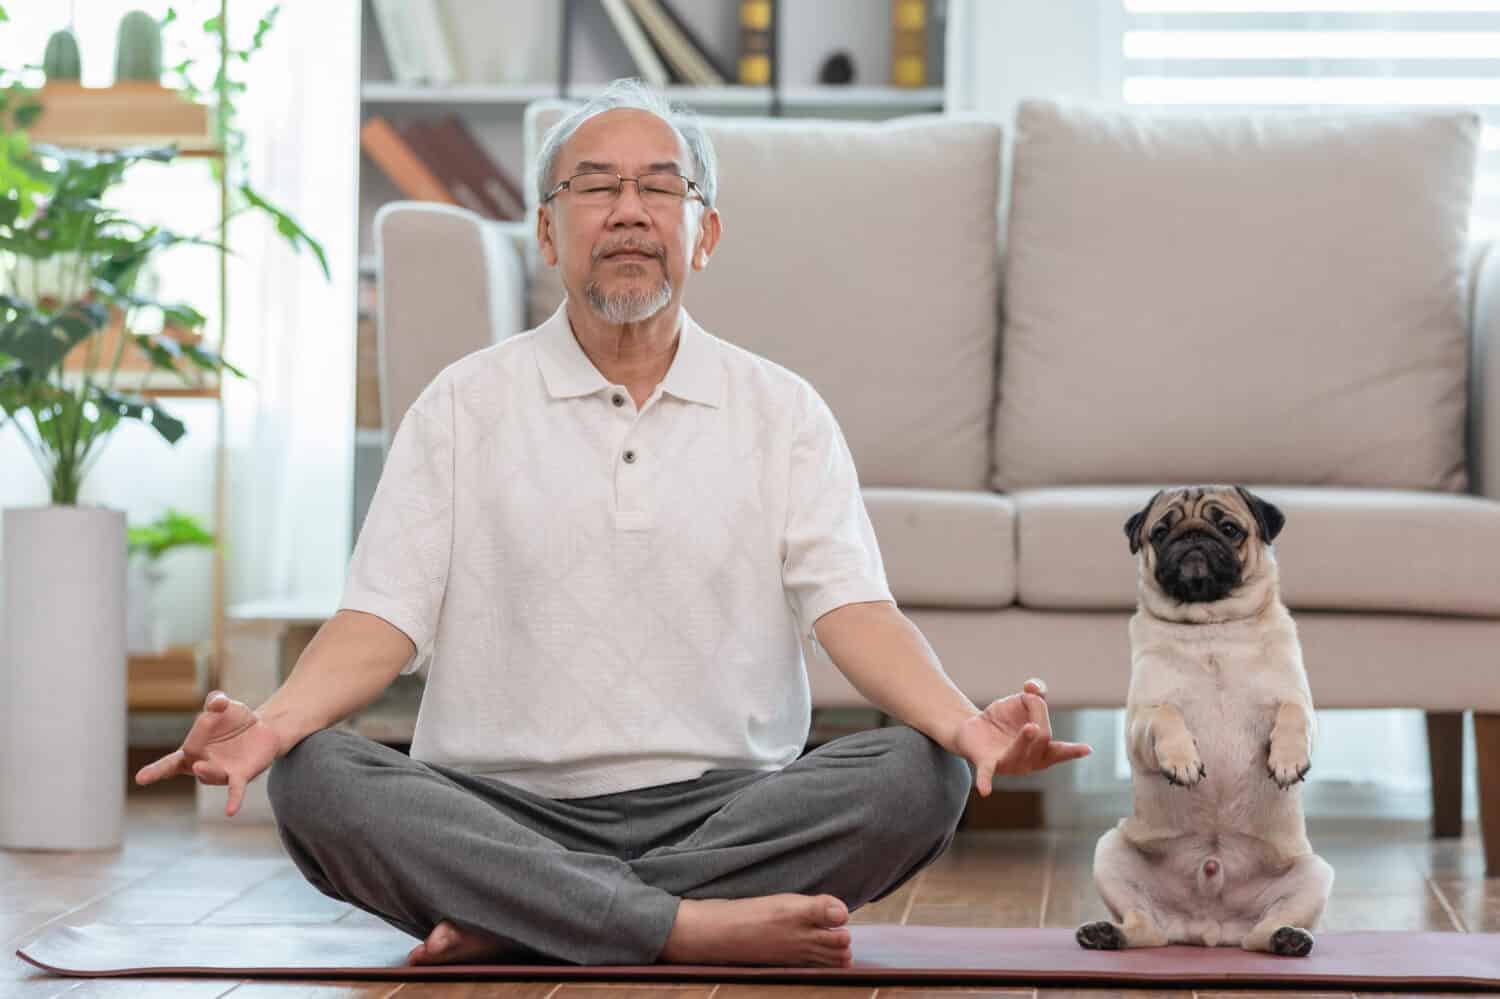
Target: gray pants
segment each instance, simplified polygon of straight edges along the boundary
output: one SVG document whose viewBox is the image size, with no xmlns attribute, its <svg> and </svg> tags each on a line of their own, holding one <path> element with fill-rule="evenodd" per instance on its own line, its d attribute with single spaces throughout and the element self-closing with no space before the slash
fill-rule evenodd
<svg viewBox="0 0 1500 999">
<path fill-rule="evenodd" d="M 659 958 L 682 898 L 741 898 L 785 892 L 833 894 L 853 909 L 893 891 L 947 848 L 961 815 L 971 780 L 970 766 L 909 727 L 889 727 L 835 739 L 779 771 L 717 770 L 693 780 L 586 798 L 552 799 L 443 766 L 417 762 L 390 748 L 340 730 L 323 730 L 304 740 L 271 768 L 268 788 L 282 841 L 299 869 L 318 890 L 366 910 L 416 937 L 423 937 L 442 919 L 500 937 L 518 960 L 548 959 L 581 964 L 648 964 Z"/>
</svg>

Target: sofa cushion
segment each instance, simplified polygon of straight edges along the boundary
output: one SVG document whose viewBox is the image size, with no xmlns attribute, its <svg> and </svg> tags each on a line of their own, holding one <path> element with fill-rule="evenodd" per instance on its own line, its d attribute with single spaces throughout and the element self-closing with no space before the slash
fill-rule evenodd
<svg viewBox="0 0 1500 999">
<path fill-rule="evenodd" d="M 1286 525 L 1273 546 L 1280 571 L 1283 599 L 1292 610 L 1367 611 L 1500 617 L 1500 502 L 1469 496 L 1403 491 L 1251 486 L 1252 491 L 1278 506 L 1286 516 Z M 1073 487 L 1016 493 L 1018 590 L 1021 605 L 1041 609 L 1115 610 L 1132 608 L 1136 601 L 1136 557 L 1130 555 L 1123 525 L 1153 495 L 1153 487 Z"/>
<path fill-rule="evenodd" d="M 872 487 L 863 490 L 865 502 L 879 545 L 892 593 L 901 607 L 999 608 L 1012 604 L 1016 594 L 1015 507 L 1009 497 L 982 491 L 955 491 Z"/>
<path fill-rule="evenodd" d="M 1271 483 L 1459 490 L 1465 485 L 1463 427 L 1466 399 L 1465 246 L 1480 119 L 1469 111 L 1261 115 L 1160 115 L 1089 110 L 1046 102 L 1025 102 L 1018 112 L 1005 273 L 1005 320 L 997 417 L 995 486 L 1004 489 L 1091 483 L 1252 480 Z"/>
<path fill-rule="evenodd" d="M 997 331 L 999 161 L 1002 132 L 997 124 L 918 117 L 884 123 L 771 121 L 727 118 L 702 120 L 719 156 L 719 197 L 725 233 L 708 268 L 691 276 L 684 303 L 697 321 L 713 333 L 799 373 L 813 384 L 839 419 L 864 484 L 958 489 L 983 487 L 988 482 Z M 565 106 L 550 102 L 528 110 L 528 162 Z M 554 270 L 539 269 L 533 309 L 555 308 L 562 295 Z"/>
</svg>

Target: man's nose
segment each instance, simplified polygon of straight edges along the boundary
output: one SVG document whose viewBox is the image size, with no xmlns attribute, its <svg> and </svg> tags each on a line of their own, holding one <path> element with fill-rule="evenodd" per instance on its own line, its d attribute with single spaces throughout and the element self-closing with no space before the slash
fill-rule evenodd
<svg viewBox="0 0 1500 999">
<path fill-rule="evenodd" d="M 650 218 L 640 194 L 638 185 L 634 180 L 627 179 L 621 182 L 621 189 L 612 207 L 609 219 L 611 226 L 642 225 L 649 225 Z"/>
</svg>

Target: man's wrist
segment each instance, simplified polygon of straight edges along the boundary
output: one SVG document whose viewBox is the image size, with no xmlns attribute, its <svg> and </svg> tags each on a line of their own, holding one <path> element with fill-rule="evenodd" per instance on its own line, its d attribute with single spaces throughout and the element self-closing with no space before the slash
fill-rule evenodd
<svg viewBox="0 0 1500 999">
<path fill-rule="evenodd" d="M 971 705 L 957 711 L 940 730 L 945 738 L 937 740 L 944 749 L 954 755 L 962 756 L 959 746 L 959 736 L 965 725 L 982 713 L 978 708 Z"/>
</svg>

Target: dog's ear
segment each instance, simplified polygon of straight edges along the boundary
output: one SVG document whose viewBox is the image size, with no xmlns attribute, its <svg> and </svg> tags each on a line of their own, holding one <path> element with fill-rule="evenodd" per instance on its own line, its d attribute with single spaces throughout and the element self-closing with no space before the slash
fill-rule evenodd
<svg viewBox="0 0 1500 999">
<path fill-rule="evenodd" d="M 1124 530 L 1129 542 L 1131 554 L 1135 554 L 1141 549 L 1143 542 L 1140 531 L 1147 515 L 1156 501 L 1165 490 L 1158 490 L 1147 503 L 1144 508 L 1130 517 L 1125 523 Z"/>
<path fill-rule="evenodd" d="M 1237 491 L 1246 503 L 1255 519 L 1263 539 L 1269 545 L 1280 532 L 1285 524 L 1285 518 L 1281 511 L 1274 505 L 1254 495 L 1242 486 L 1235 486 Z"/>
</svg>

